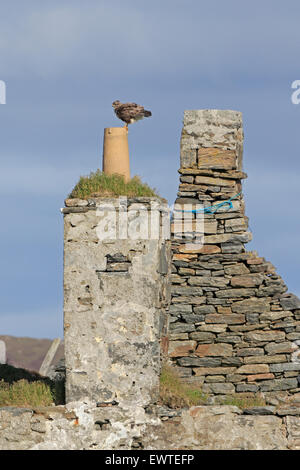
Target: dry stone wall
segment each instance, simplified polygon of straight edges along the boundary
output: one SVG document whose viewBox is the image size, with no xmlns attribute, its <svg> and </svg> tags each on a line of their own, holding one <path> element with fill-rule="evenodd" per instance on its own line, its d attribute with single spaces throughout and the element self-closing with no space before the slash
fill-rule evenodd
<svg viewBox="0 0 300 470">
<path fill-rule="evenodd" d="M 242 171 L 243 131 L 241 113 L 235 111 L 207 110 L 185 111 L 181 142 L 181 159 L 179 192 L 176 200 L 172 230 L 172 298 L 170 312 L 169 355 L 181 376 L 184 380 L 201 385 L 204 392 L 220 395 L 224 394 L 286 391 L 292 393 L 299 391 L 300 375 L 300 299 L 286 292 L 287 288 L 272 264 L 253 252 L 246 251 L 245 245 L 252 237 L 248 227 L 241 181 L 248 176 Z"/>
</svg>

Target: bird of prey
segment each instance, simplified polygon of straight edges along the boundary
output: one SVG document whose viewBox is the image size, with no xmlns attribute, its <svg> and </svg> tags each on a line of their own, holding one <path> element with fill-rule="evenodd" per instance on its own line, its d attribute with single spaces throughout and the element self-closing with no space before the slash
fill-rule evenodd
<svg viewBox="0 0 300 470">
<path fill-rule="evenodd" d="M 126 123 L 124 127 L 128 129 L 128 124 L 131 124 L 146 117 L 150 117 L 152 115 L 151 111 L 144 110 L 144 107 L 135 103 L 121 103 L 118 99 L 112 103 L 115 113 L 119 119 Z"/>
</svg>

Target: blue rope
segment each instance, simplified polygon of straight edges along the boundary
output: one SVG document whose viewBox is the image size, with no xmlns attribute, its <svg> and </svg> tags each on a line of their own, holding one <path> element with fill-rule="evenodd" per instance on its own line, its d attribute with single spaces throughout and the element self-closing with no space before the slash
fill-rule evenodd
<svg viewBox="0 0 300 470">
<path fill-rule="evenodd" d="M 229 206 L 227 210 L 233 209 L 233 205 L 231 201 L 236 198 L 241 194 L 241 192 L 232 197 L 230 199 L 218 204 L 212 205 L 212 206 L 199 209 L 190 210 L 176 209 L 174 210 L 176 211 L 187 212 L 196 213 L 200 212 L 213 214 L 214 213 L 220 208 L 224 206 L 224 205 L 228 205 Z"/>
</svg>

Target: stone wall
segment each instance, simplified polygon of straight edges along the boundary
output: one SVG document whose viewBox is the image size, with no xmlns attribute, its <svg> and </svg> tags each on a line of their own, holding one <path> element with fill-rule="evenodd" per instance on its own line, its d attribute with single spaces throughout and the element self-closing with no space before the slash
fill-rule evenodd
<svg viewBox="0 0 300 470">
<path fill-rule="evenodd" d="M 95 402 L 131 403 L 146 405 L 157 399 L 160 368 L 160 350 L 166 336 L 167 318 L 165 311 L 169 301 L 170 242 L 164 239 L 162 231 L 164 218 L 168 213 L 168 207 L 157 198 L 144 198 L 128 199 L 123 197 L 119 199 L 91 198 L 87 200 L 68 199 L 63 210 L 64 216 L 64 313 L 66 380 L 66 402 L 78 400 L 87 396 Z"/>
<path fill-rule="evenodd" d="M 292 393 L 299 391 L 300 373 L 300 301 L 296 296 L 286 293 L 287 288 L 272 264 L 253 252 L 246 251 L 244 244 L 251 240 L 241 183 L 247 176 L 242 170 L 243 131 L 241 113 L 234 111 L 199 110 L 185 112 L 181 141 L 180 186 L 174 212 L 172 250 L 173 254 L 172 273 L 172 303 L 170 309 L 170 336 L 169 355 L 181 376 L 187 381 L 201 385 L 203 391 L 213 394 L 224 394 L 286 391 Z M 184 234 L 182 228 L 182 214 L 186 217 Z M 231 204 L 215 206 L 230 199 Z M 196 213 L 187 211 L 195 209 L 201 209 Z M 201 207 L 211 208 L 205 211 Z"/>
<path fill-rule="evenodd" d="M 155 450 L 172 450 L 176 454 L 177 449 L 184 450 L 281 450 L 291 449 L 300 450 L 300 428 L 299 407 L 291 403 L 278 408 L 270 406 L 242 410 L 235 406 L 201 406 L 180 410 L 169 410 L 162 407 L 153 407 L 145 412 L 144 408 L 134 405 L 124 408 L 120 406 L 104 407 L 97 407 L 87 399 L 64 406 L 31 409 L 10 407 L 0 408 L 0 450 Z"/>
</svg>

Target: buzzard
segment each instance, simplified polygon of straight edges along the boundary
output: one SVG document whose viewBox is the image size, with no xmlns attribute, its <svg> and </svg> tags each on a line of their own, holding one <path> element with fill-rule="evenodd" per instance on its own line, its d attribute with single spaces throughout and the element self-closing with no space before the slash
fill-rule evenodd
<svg viewBox="0 0 300 470">
<path fill-rule="evenodd" d="M 135 103 L 121 103 L 118 99 L 112 103 L 116 115 L 120 119 L 126 123 L 124 127 L 128 128 L 128 124 L 131 124 L 146 117 L 150 117 L 152 114 L 151 112 L 144 109 L 144 107 Z"/>
</svg>

